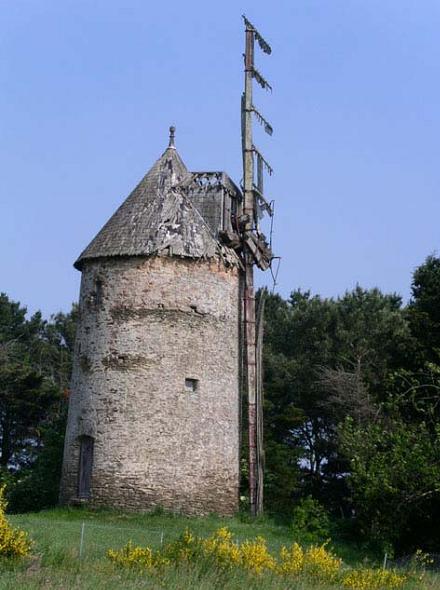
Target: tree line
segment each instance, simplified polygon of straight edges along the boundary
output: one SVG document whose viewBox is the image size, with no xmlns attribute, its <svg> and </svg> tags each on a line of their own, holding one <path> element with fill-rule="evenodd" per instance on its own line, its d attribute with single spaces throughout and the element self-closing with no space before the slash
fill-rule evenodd
<svg viewBox="0 0 440 590">
<path fill-rule="evenodd" d="M 27 309 L 9 298 L 5 293 L 0 293 L 0 483 L 7 484 L 7 495 L 12 511 L 40 510 L 57 504 L 67 409 L 68 392 L 78 309 L 74 304 L 70 313 L 59 313 L 44 321 L 40 311 L 27 318 Z"/>
<path fill-rule="evenodd" d="M 304 519 L 314 520 L 319 506 L 319 519 L 333 522 L 339 532 L 365 543 L 402 552 L 420 547 L 432 551 L 440 546 L 440 531 L 436 525 L 440 512 L 440 258 L 431 255 L 413 273 L 411 299 L 405 305 L 399 295 L 358 287 L 337 298 L 325 298 L 297 289 L 287 300 L 276 294 L 265 295 L 264 387 L 265 391 L 265 511 L 289 520 L 299 505 L 305 507 Z M 15 511 L 37 510 L 57 504 L 70 374 L 78 309 L 74 305 L 70 313 L 59 313 L 45 321 L 39 312 L 29 317 L 22 305 L 0 294 L 0 480 L 6 482 L 11 509 Z M 247 469 L 243 460 L 244 481 Z"/>
<path fill-rule="evenodd" d="M 400 552 L 422 547 L 431 551 L 440 546 L 440 530 L 437 525 L 440 507 L 440 258 L 431 255 L 412 275 L 412 297 L 406 306 L 398 295 L 358 287 L 338 298 L 324 298 L 295 290 L 287 301 L 274 294 L 266 299 L 265 347 L 264 353 L 265 371 L 266 496 L 270 510 L 286 513 L 302 498 L 311 497 L 320 502 L 333 517 L 355 537 L 385 548 L 393 547 Z"/>
</svg>

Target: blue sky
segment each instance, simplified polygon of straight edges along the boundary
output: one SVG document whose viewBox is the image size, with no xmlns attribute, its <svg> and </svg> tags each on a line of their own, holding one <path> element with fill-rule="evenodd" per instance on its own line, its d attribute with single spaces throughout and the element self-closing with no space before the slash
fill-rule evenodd
<svg viewBox="0 0 440 590">
<path fill-rule="evenodd" d="M 358 284 L 409 295 L 411 272 L 439 247 L 440 186 L 440 3 L 436 0 L 324 0 L 189 2 L 133 0 L 0 0 L 0 289 L 32 310 L 41 309 L 45 315 L 70 308 L 78 293 L 80 275 L 71 265 L 77 256 L 166 147 L 169 124 L 175 124 L 177 148 L 189 169 L 224 169 L 238 182 L 241 177 L 239 98 L 242 90 L 243 29 L 240 15 L 244 11 L 274 47 L 272 56 L 258 55 L 258 66 L 275 88 L 271 96 L 257 89 L 255 103 L 275 127 L 272 139 L 257 131 L 256 141 L 276 171 L 266 183 L 268 196 L 276 200 L 274 247 L 282 259 L 277 290 L 285 296 L 298 286 L 326 296 L 338 295 Z M 259 284 L 271 284 L 270 274 L 258 276 Z"/>
</svg>

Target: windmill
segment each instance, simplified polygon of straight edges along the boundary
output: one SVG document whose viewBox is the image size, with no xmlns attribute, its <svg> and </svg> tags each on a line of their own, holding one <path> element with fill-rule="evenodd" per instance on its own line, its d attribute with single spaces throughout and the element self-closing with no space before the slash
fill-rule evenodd
<svg viewBox="0 0 440 590">
<path fill-rule="evenodd" d="M 244 269 L 243 308 L 243 363 L 244 391 L 248 404 L 249 470 L 249 492 L 251 513 L 256 516 L 262 512 L 263 504 L 263 484 L 264 464 L 263 439 L 262 375 L 263 298 L 261 299 L 257 315 L 255 307 L 254 270 L 255 265 L 263 271 L 270 267 L 273 257 L 271 249 L 259 227 L 259 220 L 264 213 L 273 215 L 272 207 L 264 194 L 263 174 L 265 170 L 271 175 L 273 170 L 253 142 L 253 116 L 262 125 L 266 133 L 272 136 L 273 128 L 253 104 L 253 83 L 254 79 L 265 90 L 272 91 L 271 86 L 255 67 L 254 58 L 255 41 L 264 53 L 271 54 L 271 47 L 248 19 L 243 15 L 245 30 L 245 47 L 244 62 L 245 84 L 241 106 L 243 170 L 243 204 L 240 222 L 240 231 Z"/>
</svg>

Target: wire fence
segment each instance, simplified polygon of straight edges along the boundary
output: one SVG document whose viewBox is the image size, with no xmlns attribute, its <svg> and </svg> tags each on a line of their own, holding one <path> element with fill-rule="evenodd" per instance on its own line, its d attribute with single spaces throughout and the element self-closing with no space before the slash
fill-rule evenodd
<svg viewBox="0 0 440 590">
<path fill-rule="evenodd" d="M 22 514 L 24 515 L 11 515 L 10 519 L 12 524 L 28 532 L 35 545 L 37 552 L 63 558 L 86 560 L 102 559 L 109 549 L 119 549 L 131 541 L 134 545 L 147 546 L 157 549 L 176 540 L 185 531 L 181 521 L 175 522 L 171 519 L 163 519 L 163 526 L 149 526 L 145 523 L 139 523 L 139 526 L 133 526 L 133 522 L 117 524 L 100 522 L 95 522 L 91 519 L 57 520 L 40 516 Z M 218 523 L 214 523 L 210 526 L 203 525 L 202 530 L 198 531 L 198 526 L 193 522 L 191 528 L 195 534 L 209 534 L 218 528 Z M 279 550 L 284 540 L 272 538 L 269 543 L 273 550 Z M 249 538 L 249 533 L 235 533 L 234 537 L 237 541 L 241 542 Z"/>
<path fill-rule="evenodd" d="M 176 539 L 180 533 L 175 530 L 167 530 L 163 528 L 149 528 L 145 526 L 140 527 L 120 526 L 109 524 L 98 524 L 84 520 L 65 521 L 39 518 L 34 519 L 19 515 L 12 518 L 13 524 L 28 532 L 38 550 L 44 553 L 48 552 L 53 553 L 62 552 L 79 559 L 96 559 L 104 556 L 109 548 L 120 548 L 131 540 L 135 545 L 149 546 L 157 548 Z"/>
<path fill-rule="evenodd" d="M 88 560 L 102 559 L 110 548 L 119 549 L 131 541 L 134 545 L 147 546 L 157 549 L 176 540 L 182 532 L 181 526 L 176 527 L 172 520 L 164 522 L 164 527 L 150 527 L 144 523 L 134 526 L 132 522 L 125 524 L 121 522 L 120 526 L 109 523 L 97 523 L 92 520 L 61 520 L 23 515 L 14 515 L 10 517 L 13 524 L 28 532 L 35 544 L 37 552 L 50 555 L 61 560 L 64 556 L 69 559 Z M 382 566 L 385 569 L 399 569 L 406 570 L 416 565 L 414 554 L 392 559 L 385 553 Z M 417 566 L 430 571 L 440 572 L 440 554 L 431 553 L 425 555 L 422 563 L 418 561 Z M 235 534 L 236 541 L 244 541 L 248 536 Z M 274 539 L 271 544 L 278 549 L 282 542 Z"/>
</svg>

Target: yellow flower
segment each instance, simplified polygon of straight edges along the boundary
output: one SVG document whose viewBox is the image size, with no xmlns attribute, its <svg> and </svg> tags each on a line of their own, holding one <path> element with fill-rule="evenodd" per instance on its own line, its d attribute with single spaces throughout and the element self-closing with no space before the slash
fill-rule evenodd
<svg viewBox="0 0 440 590">
<path fill-rule="evenodd" d="M 320 546 L 311 545 L 304 553 L 304 571 L 310 575 L 326 581 L 333 581 L 338 574 L 343 561 L 326 549 L 326 544 L 324 544 Z"/>
<path fill-rule="evenodd" d="M 166 566 L 182 563 L 191 564 L 206 560 L 212 567 L 230 571 L 241 569 L 255 575 L 260 575 L 267 572 L 287 578 L 295 578 L 308 581 L 312 578 L 324 583 L 336 583 L 347 590 L 399 590 L 409 578 L 393 570 L 365 569 L 355 569 L 341 572 L 342 561 L 323 545 L 312 545 L 304 550 L 297 542 L 288 547 L 282 546 L 277 559 L 268 549 L 266 541 L 262 536 L 240 542 L 234 540 L 233 534 L 226 527 L 222 527 L 206 538 L 199 537 L 187 530 L 177 540 L 157 552 L 148 547 L 136 547 L 130 542 L 119 551 L 109 550 L 107 554 L 112 561 L 124 567 L 137 567 L 154 573 Z"/>
<path fill-rule="evenodd" d="M 406 580 L 406 576 L 400 574 L 393 570 L 369 569 L 359 569 L 346 573 L 342 581 L 343 587 L 352 590 L 396 590 L 401 589 Z"/>
<path fill-rule="evenodd" d="M 278 573 L 285 575 L 298 575 L 302 571 L 304 564 L 304 553 L 302 548 L 295 541 L 289 549 L 283 546 L 280 551 L 280 562 L 278 568 Z"/>
<path fill-rule="evenodd" d="M 241 563 L 244 568 L 257 574 L 261 574 L 263 571 L 267 570 L 271 571 L 276 569 L 276 560 L 268 551 L 265 539 L 261 537 L 257 537 L 254 541 L 245 541 L 240 545 Z"/>
<path fill-rule="evenodd" d="M 27 534 L 23 531 L 13 528 L 8 521 L 5 514 L 7 503 L 4 496 L 5 490 L 5 486 L 0 486 L 0 556 L 11 557 L 22 557 L 29 554 L 32 544 Z"/>
<path fill-rule="evenodd" d="M 227 527 L 222 527 L 215 532 L 213 536 L 218 539 L 226 541 L 231 541 L 232 539 L 232 535 L 231 531 L 229 531 Z"/>
<path fill-rule="evenodd" d="M 184 533 L 182 538 L 184 543 L 188 545 L 194 542 L 194 537 L 190 530 L 187 528 Z"/>
<path fill-rule="evenodd" d="M 107 555 L 111 561 L 121 566 L 125 567 L 145 569 L 149 571 L 157 569 L 165 565 L 168 565 L 169 561 L 160 554 L 160 552 L 155 552 L 149 547 L 142 548 L 138 546 L 134 546 L 130 540 L 122 549 L 118 550 L 109 549 Z"/>
</svg>

